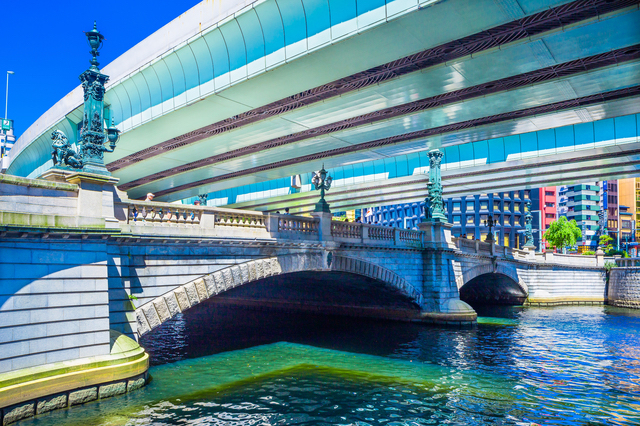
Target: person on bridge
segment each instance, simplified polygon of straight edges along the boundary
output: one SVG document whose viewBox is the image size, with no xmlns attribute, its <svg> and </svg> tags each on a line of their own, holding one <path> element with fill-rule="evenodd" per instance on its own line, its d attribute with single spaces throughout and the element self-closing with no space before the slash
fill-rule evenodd
<svg viewBox="0 0 640 426">
<path fill-rule="evenodd" d="M 156 196 L 152 193 L 148 193 L 145 199 L 145 202 L 149 201 L 153 201 L 153 198 Z M 145 222 L 146 222 L 146 218 L 147 214 L 146 207 L 143 206 L 142 213 L 142 221 Z"/>
</svg>

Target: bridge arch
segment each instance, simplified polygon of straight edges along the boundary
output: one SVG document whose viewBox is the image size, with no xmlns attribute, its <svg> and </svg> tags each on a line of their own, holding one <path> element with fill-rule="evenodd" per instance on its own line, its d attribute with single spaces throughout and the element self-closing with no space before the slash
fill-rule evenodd
<svg viewBox="0 0 640 426">
<path fill-rule="evenodd" d="M 460 276 L 456 280 L 460 295 L 460 299 L 471 304 L 520 304 L 524 302 L 528 296 L 528 287 L 524 281 L 519 277 L 517 269 L 513 265 L 500 262 L 492 262 L 473 267 L 466 271 Z"/>
<path fill-rule="evenodd" d="M 422 294 L 404 279 L 388 269 L 364 260 L 336 255 L 331 252 L 320 251 L 316 253 L 293 254 L 254 260 L 234 265 L 203 276 L 178 287 L 144 304 L 136 309 L 137 332 L 140 337 L 182 312 L 209 298 L 251 282 L 274 276 L 299 272 L 317 271 L 350 273 L 375 279 L 395 289 L 422 307 L 423 301 Z"/>
</svg>

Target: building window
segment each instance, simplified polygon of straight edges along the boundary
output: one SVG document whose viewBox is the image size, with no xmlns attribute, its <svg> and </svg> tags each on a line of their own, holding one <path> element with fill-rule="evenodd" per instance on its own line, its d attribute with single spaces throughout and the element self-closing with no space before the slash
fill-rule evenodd
<svg viewBox="0 0 640 426">
<path fill-rule="evenodd" d="M 545 191 L 545 196 L 554 196 L 555 194 L 555 192 L 551 191 Z"/>
<path fill-rule="evenodd" d="M 551 213 L 546 213 L 545 216 L 546 218 L 551 219 L 555 218 L 555 215 Z"/>
<path fill-rule="evenodd" d="M 472 201 L 468 201 L 467 203 L 466 201 L 466 210 L 469 211 L 474 211 L 474 207 L 475 203 Z"/>
<path fill-rule="evenodd" d="M 453 218 L 453 223 L 455 224 L 459 224 L 460 222 L 460 215 L 454 215 Z"/>
<path fill-rule="evenodd" d="M 519 203 L 514 203 L 514 206 L 513 211 L 516 212 L 520 212 L 520 207 Z"/>
<path fill-rule="evenodd" d="M 481 201 L 480 204 L 480 209 L 484 209 L 487 210 L 488 208 L 488 201 Z"/>
<path fill-rule="evenodd" d="M 530 192 L 529 190 L 525 190 L 524 193 L 524 199 L 529 199 L 530 197 Z"/>
<path fill-rule="evenodd" d="M 550 202 L 546 202 L 548 203 L 545 203 L 545 207 L 551 208 L 555 207 L 555 203 Z"/>
<path fill-rule="evenodd" d="M 500 210 L 500 201 L 494 201 L 494 210 Z"/>
<path fill-rule="evenodd" d="M 458 202 L 453 202 L 453 211 L 460 211 L 460 204 L 462 203 Z"/>
<path fill-rule="evenodd" d="M 474 224 L 474 216 L 467 216 L 466 221 L 467 224 Z"/>
</svg>

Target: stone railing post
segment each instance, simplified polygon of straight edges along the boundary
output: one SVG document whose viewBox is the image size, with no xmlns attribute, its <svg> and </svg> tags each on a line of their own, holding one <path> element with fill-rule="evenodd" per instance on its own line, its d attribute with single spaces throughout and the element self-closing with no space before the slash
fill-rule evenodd
<svg viewBox="0 0 640 426">
<path fill-rule="evenodd" d="M 319 228 L 318 232 L 320 241 L 333 241 L 333 236 L 332 238 L 331 232 L 332 214 L 329 212 L 312 212 L 311 215 L 313 217 L 319 219 Z"/>
<path fill-rule="evenodd" d="M 394 228 L 394 245 L 396 246 L 400 245 L 401 240 L 400 239 L 400 229 L 398 228 Z"/>
<path fill-rule="evenodd" d="M 277 215 L 268 214 L 267 219 L 266 217 L 265 225 L 267 232 L 271 233 L 272 234 L 279 232 L 279 221 L 280 217 L 281 216 Z"/>
<path fill-rule="evenodd" d="M 201 214 L 200 223 L 201 228 L 212 229 L 215 227 L 215 213 L 212 211 L 203 210 Z"/>
<path fill-rule="evenodd" d="M 78 185 L 79 188 L 77 200 L 77 206 L 78 226 L 83 226 L 82 222 L 83 218 L 97 218 L 104 219 L 106 228 L 117 228 L 120 226 L 119 219 L 115 215 L 117 212 L 120 217 L 122 213 L 117 211 L 115 203 L 121 198 L 115 185 L 116 185 L 119 179 L 107 175 L 95 174 L 84 172 L 73 172 L 65 170 L 55 169 L 51 169 L 41 175 L 40 178 L 51 181 L 67 182 Z"/>
<path fill-rule="evenodd" d="M 600 248 L 598 248 L 595 255 L 596 261 L 596 266 L 599 267 L 604 267 L 604 251 Z"/>
<path fill-rule="evenodd" d="M 369 227 L 362 224 L 361 228 L 362 230 L 362 243 L 366 243 L 369 239 Z"/>
</svg>

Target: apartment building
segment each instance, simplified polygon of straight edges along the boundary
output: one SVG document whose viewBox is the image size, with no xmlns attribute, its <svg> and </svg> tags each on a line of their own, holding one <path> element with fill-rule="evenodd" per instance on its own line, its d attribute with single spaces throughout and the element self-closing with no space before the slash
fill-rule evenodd
<svg viewBox="0 0 640 426">
<path fill-rule="evenodd" d="M 596 249 L 599 237 L 598 233 L 599 225 L 599 220 L 598 213 L 602 207 L 606 209 L 606 186 L 601 186 L 600 182 L 591 182 L 583 184 L 558 187 L 558 206 L 557 211 L 559 216 L 565 216 L 569 220 L 575 220 L 582 233 L 582 240 L 577 243 L 579 252 Z M 617 210 L 617 200 L 616 202 L 616 212 Z"/>
<path fill-rule="evenodd" d="M 453 224 L 452 235 L 457 237 L 462 235 L 470 239 L 485 239 L 489 229 L 484 223 L 492 215 L 495 223 L 493 231 L 496 242 L 505 246 L 521 248 L 524 244 L 524 225 L 525 201 L 530 200 L 534 211 L 540 204 L 540 191 L 536 189 L 496 193 L 491 193 L 462 197 L 444 199 L 445 209 L 448 222 Z M 375 207 L 362 210 L 363 222 L 410 229 L 417 228 L 417 224 L 424 218 L 424 202 L 407 204 Z M 539 215 L 537 211 L 533 213 L 534 243 L 538 248 L 539 238 Z M 555 208 L 555 196 L 552 202 L 554 206 L 548 209 Z"/>
</svg>

